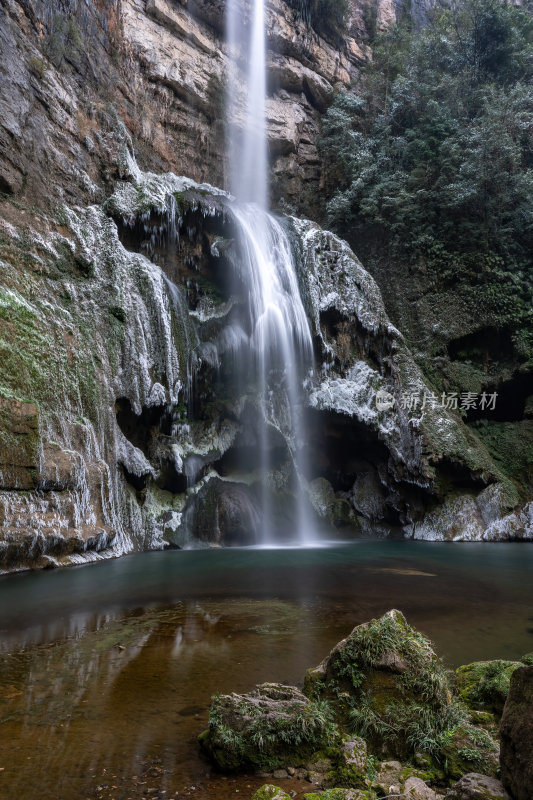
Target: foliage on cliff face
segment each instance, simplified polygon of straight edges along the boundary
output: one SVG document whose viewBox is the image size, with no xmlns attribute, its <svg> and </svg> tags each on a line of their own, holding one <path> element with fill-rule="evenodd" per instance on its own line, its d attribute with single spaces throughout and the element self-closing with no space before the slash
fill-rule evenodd
<svg viewBox="0 0 533 800">
<path fill-rule="evenodd" d="M 365 91 L 359 99 L 341 91 L 325 117 L 321 147 L 326 163 L 329 186 L 336 189 L 328 205 L 329 222 L 343 235 L 353 241 L 375 230 L 392 254 L 433 271 L 443 287 L 460 281 L 475 287 L 480 302 L 493 310 L 495 323 L 522 329 L 521 345 L 526 354 L 533 344 L 533 325 L 531 315 L 533 218 L 533 20 L 529 12 L 495 0 L 460 0 L 447 10 L 438 10 L 424 31 L 413 33 L 405 21 L 376 38 L 373 62 L 365 74 Z"/>
</svg>

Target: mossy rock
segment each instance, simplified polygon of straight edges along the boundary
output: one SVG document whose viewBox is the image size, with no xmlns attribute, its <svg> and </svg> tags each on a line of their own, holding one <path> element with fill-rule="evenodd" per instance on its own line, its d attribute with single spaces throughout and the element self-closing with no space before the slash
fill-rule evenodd
<svg viewBox="0 0 533 800">
<path fill-rule="evenodd" d="M 463 723 L 454 730 L 447 733 L 441 739 L 441 755 L 447 776 L 452 779 L 457 780 L 467 773 L 479 773 L 495 778 L 499 768 L 499 747 L 489 733 L 468 723 Z"/>
<path fill-rule="evenodd" d="M 273 683 L 267 683 L 259 686 L 247 694 L 222 695 L 214 698 L 210 709 L 209 728 L 200 737 L 200 744 L 215 764 L 223 771 L 232 771 L 249 768 L 270 770 L 303 762 L 316 752 L 332 745 L 340 739 L 337 728 L 332 721 L 332 713 L 326 701 L 311 701 L 296 688 Z"/>
<path fill-rule="evenodd" d="M 324 791 L 308 793 L 304 794 L 304 800 L 372 800 L 375 796 L 372 792 L 351 788 L 335 788 Z"/>
<path fill-rule="evenodd" d="M 279 787 L 269 784 L 265 784 L 254 794 L 252 800 L 291 800 L 290 795 L 285 792 Z"/>
<path fill-rule="evenodd" d="M 520 660 L 521 664 L 531 666 L 533 665 L 533 652 L 522 656 Z"/>
<path fill-rule="evenodd" d="M 312 699 L 327 699 L 335 710 L 344 727 L 351 732 L 364 738 L 374 753 L 391 755 L 404 759 L 419 749 L 428 749 L 428 742 L 437 751 L 436 739 L 440 733 L 453 725 L 456 710 L 451 701 L 446 670 L 425 637 L 409 626 L 401 612 L 392 610 L 381 618 L 356 627 L 348 637 L 337 645 L 319 666 L 307 672 L 303 691 Z"/>
<path fill-rule="evenodd" d="M 509 690 L 511 674 L 523 664 L 517 661 L 493 660 L 492 661 L 476 662 L 459 667 L 456 671 L 460 699 L 470 708 L 483 711 L 490 711 L 497 715 L 501 716 Z"/>
<path fill-rule="evenodd" d="M 444 771 L 436 767 L 430 767 L 427 769 L 419 769 L 412 767 L 405 767 L 402 771 L 400 777 L 402 786 L 409 778 L 417 778 L 429 784 L 440 784 L 445 782 L 446 777 Z"/>
</svg>

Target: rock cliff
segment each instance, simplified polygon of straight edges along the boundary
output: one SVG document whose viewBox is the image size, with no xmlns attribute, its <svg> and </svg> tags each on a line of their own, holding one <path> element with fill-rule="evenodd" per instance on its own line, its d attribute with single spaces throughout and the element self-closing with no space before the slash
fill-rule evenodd
<svg viewBox="0 0 533 800">
<path fill-rule="evenodd" d="M 223 0 L 100 0 L 86 3 L 3 0 L 0 10 L 0 360 L 0 553 L 2 568 L 70 562 L 141 548 L 248 541 L 256 519 L 257 477 L 237 475 L 236 465 L 253 446 L 257 406 L 252 395 L 228 390 L 217 371 L 231 348 L 230 324 L 236 300 L 229 288 L 234 233 L 229 196 L 209 184 L 226 185 L 223 104 L 228 55 L 224 41 Z M 306 386 L 309 422 L 316 434 L 307 454 L 306 495 L 324 524 L 366 534 L 462 539 L 532 538 L 531 505 L 519 509 L 513 485 L 456 412 L 404 407 L 401 396 L 432 394 L 405 341 L 388 317 L 377 285 L 345 243 L 308 221 L 285 219 L 298 258 L 300 289 L 312 327 L 318 368 Z M 390 0 L 352 2 L 348 32 L 342 41 L 329 41 L 304 23 L 293 4 L 271 0 L 266 11 L 270 78 L 267 112 L 273 195 L 283 207 L 313 216 L 319 203 L 320 163 L 316 146 L 320 117 L 336 87 L 353 84 L 370 53 L 371 30 L 389 24 L 400 8 Z M 295 478 L 290 437 L 283 425 L 283 408 L 273 411 L 270 436 L 277 459 L 269 480 L 280 496 L 280 515 Z M 414 4 L 415 22 L 421 22 L 429 3 Z M 195 415 L 188 414 L 193 395 Z"/>
<path fill-rule="evenodd" d="M 226 173 L 223 113 L 228 57 L 224 34 L 224 0 L 197 0 L 191 3 L 168 0 L 103 0 L 88 3 L 3 0 L 1 10 L 1 72 L 0 189 L 49 207 L 60 200 L 88 201 L 98 199 L 114 176 L 118 130 L 123 126 L 134 139 L 139 163 L 147 168 L 184 175 L 224 186 Z M 267 37 L 269 74 L 268 137 L 275 196 L 308 213 L 315 203 L 320 174 L 316 144 L 320 113 L 325 109 L 336 85 L 349 86 L 369 55 L 364 29 L 356 24 L 361 11 L 354 8 L 353 32 L 340 45 L 326 41 L 304 23 L 296 10 L 282 0 L 271 0 L 267 7 Z"/>
</svg>

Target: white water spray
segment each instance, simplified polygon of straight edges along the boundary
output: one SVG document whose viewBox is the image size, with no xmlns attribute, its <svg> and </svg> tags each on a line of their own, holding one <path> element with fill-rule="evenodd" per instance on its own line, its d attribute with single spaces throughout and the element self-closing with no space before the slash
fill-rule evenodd
<svg viewBox="0 0 533 800">
<path fill-rule="evenodd" d="M 271 426 L 283 428 L 290 445 L 299 484 L 297 488 L 297 539 L 303 545 L 315 539 L 306 500 L 301 487 L 303 476 L 301 453 L 302 437 L 301 383 L 304 374 L 313 367 L 313 354 L 311 334 L 301 299 L 289 239 L 279 221 L 268 212 L 266 101 L 266 61 L 264 0 L 250 0 L 251 18 L 247 21 L 245 13 L 248 6 L 241 0 L 228 0 L 227 41 L 231 59 L 228 94 L 229 184 L 239 203 L 233 210 L 237 230 L 238 268 L 242 282 L 247 288 L 251 322 L 250 344 L 253 352 L 261 390 L 262 420 L 258 423 L 259 459 L 262 475 L 263 544 L 270 542 L 273 534 L 271 492 L 268 480 L 271 471 L 269 438 Z M 283 393 L 287 402 L 283 421 L 276 418 L 274 393 Z M 244 88 L 241 76 L 243 71 L 245 75 Z"/>
</svg>

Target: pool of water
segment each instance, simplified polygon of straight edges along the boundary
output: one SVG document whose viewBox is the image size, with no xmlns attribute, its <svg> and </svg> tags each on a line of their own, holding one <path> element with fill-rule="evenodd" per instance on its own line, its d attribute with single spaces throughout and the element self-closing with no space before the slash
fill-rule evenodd
<svg viewBox="0 0 533 800">
<path fill-rule="evenodd" d="M 515 658 L 533 650 L 533 547 L 519 544 L 438 544 L 406 542 L 361 542 L 306 549 L 170 551 L 137 555 L 64 570 L 3 576 L 0 580 L 0 797 L 4 800 L 59 800 L 191 797 L 208 798 L 250 797 L 262 780 L 252 776 L 226 777 L 214 773 L 199 751 L 195 737 L 206 727 L 210 696 L 216 692 L 245 691 L 266 679 L 301 685 L 306 668 L 319 662 L 354 626 L 394 607 L 403 610 L 409 622 L 429 636 L 449 667 L 483 658 Z M 286 784 L 298 793 L 310 790 L 300 781 Z"/>
</svg>

